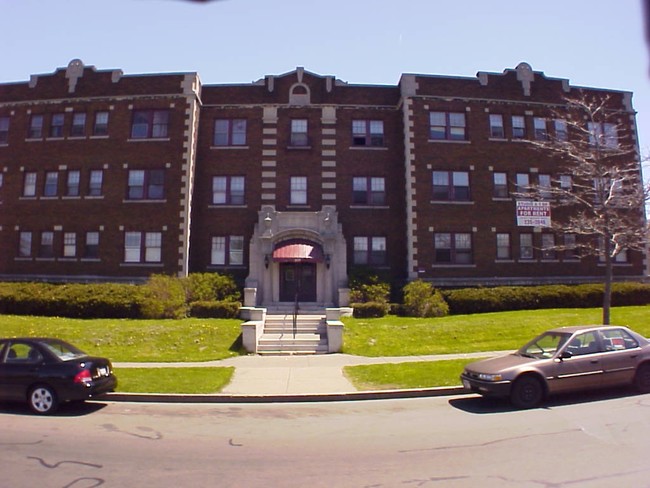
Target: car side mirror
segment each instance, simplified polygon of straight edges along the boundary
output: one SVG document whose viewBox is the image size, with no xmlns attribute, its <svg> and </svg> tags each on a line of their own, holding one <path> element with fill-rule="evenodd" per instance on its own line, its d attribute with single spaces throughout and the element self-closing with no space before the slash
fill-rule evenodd
<svg viewBox="0 0 650 488">
<path fill-rule="evenodd" d="M 561 359 L 569 359 L 573 357 L 573 353 L 572 352 L 568 350 L 563 350 L 559 357 Z"/>
</svg>

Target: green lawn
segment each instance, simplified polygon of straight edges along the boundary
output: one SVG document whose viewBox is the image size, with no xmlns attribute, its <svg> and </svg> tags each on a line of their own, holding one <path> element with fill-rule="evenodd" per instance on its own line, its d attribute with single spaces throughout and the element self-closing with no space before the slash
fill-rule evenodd
<svg viewBox="0 0 650 488">
<path fill-rule="evenodd" d="M 234 371 L 234 367 L 190 367 L 170 368 L 118 368 L 115 373 L 118 378 L 118 391 L 123 392 L 150 393 L 206 394 L 217 393 L 230 382 Z"/>
<path fill-rule="evenodd" d="M 601 322 L 601 309 L 547 309 L 545 310 L 504 312 L 468 315 L 460 315 L 428 319 L 389 316 L 377 319 L 344 318 L 344 353 L 371 357 L 423 355 L 508 350 L 516 349 L 541 332 L 554 327 L 585 324 L 596 324 Z M 650 306 L 612 308 L 611 324 L 629 326 L 646 337 L 650 336 Z"/>
<path fill-rule="evenodd" d="M 459 359 L 457 360 L 449 360 L 414 362 L 389 364 L 350 366 L 344 367 L 344 373 L 357 390 L 408 389 L 448 386 L 455 386 L 460 384 L 459 376 L 465 365 L 479 359 Z"/>
<path fill-rule="evenodd" d="M 238 355 L 242 352 L 238 341 L 241 321 L 236 319 L 210 319 L 154 320 L 98 319 L 87 320 L 51 317 L 16 316 L 0 315 L 0 336 L 52 336 L 67 340 L 89 354 L 109 357 L 114 362 L 190 362 L 222 359 Z"/>
</svg>

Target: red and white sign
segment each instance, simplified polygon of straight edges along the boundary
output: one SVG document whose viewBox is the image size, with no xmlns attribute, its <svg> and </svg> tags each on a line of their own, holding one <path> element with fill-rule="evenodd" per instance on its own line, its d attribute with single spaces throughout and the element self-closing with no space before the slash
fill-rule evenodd
<svg viewBox="0 0 650 488">
<path fill-rule="evenodd" d="M 538 201 L 517 201 L 516 204 L 517 226 L 547 227 L 551 227 L 551 215 L 550 202 Z"/>
</svg>

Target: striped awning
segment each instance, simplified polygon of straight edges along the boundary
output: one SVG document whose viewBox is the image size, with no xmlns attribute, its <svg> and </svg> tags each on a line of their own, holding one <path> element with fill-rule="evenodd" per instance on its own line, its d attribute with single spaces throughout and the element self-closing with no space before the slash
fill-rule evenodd
<svg viewBox="0 0 650 488">
<path fill-rule="evenodd" d="M 274 262 L 324 262 L 324 254 L 322 248 L 319 244 L 305 240 L 291 240 L 284 241 L 276 245 L 272 257 Z"/>
</svg>

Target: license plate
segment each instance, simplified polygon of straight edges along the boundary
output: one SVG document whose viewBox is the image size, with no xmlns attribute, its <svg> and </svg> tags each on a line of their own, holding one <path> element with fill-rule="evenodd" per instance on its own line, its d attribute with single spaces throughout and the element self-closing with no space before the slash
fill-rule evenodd
<svg viewBox="0 0 650 488">
<path fill-rule="evenodd" d="M 107 367 L 100 367 L 96 369 L 99 376 L 109 376 L 109 371 Z"/>
</svg>

